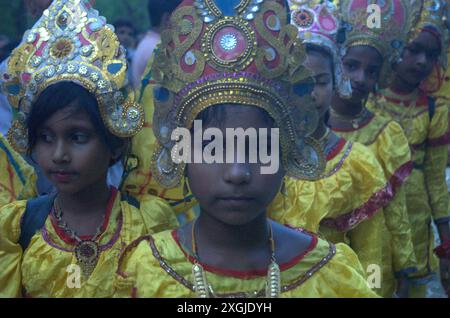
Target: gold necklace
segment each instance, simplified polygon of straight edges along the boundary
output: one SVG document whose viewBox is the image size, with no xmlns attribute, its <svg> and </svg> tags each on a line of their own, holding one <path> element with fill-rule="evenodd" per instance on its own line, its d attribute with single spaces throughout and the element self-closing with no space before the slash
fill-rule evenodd
<svg viewBox="0 0 450 318">
<path fill-rule="evenodd" d="M 94 270 L 97 264 L 99 257 L 100 251 L 99 244 L 95 241 L 98 239 L 102 232 L 101 228 L 104 222 L 105 215 L 104 215 L 101 223 L 97 229 L 96 234 L 89 240 L 82 240 L 77 234 L 77 233 L 68 227 L 67 223 L 62 220 L 63 213 L 61 208 L 59 204 L 58 198 L 55 198 L 54 205 L 54 215 L 57 221 L 58 226 L 65 232 L 73 239 L 77 242 L 74 252 L 77 259 L 78 264 L 80 267 L 84 276 L 89 277 Z"/>
<path fill-rule="evenodd" d="M 192 226 L 192 249 L 194 256 L 194 263 L 192 268 L 192 272 L 194 283 L 194 289 L 198 298 L 208 298 L 215 297 L 212 287 L 208 282 L 206 278 L 206 274 L 203 267 L 200 263 L 198 253 L 197 245 L 195 237 L 195 231 L 196 219 Z M 270 232 L 269 237 L 271 249 L 271 262 L 268 268 L 265 291 L 266 298 L 278 298 L 281 293 L 281 273 L 275 257 L 275 242 L 274 242 L 272 225 L 269 223 Z"/>
<path fill-rule="evenodd" d="M 333 116 L 338 118 L 346 122 L 350 121 L 351 124 L 354 129 L 358 129 L 360 126 L 363 120 L 365 120 L 366 116 L 368 113 L 367 107 L 363 107 L 361 111 L 357 114 L 353 116 L 348 116 L 340 114 L 337 112 L 332 108 L 330 108 L 330 112 Z"/>
</svg>

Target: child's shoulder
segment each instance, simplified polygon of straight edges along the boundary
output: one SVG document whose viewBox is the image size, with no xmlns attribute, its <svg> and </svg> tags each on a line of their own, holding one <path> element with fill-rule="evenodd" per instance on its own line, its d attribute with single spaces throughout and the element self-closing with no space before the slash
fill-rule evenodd
<svg viewBox="0 0 450 318">
<path fill-rule="evenodd" d="M 0 237 L 3 239 L 8 239 L 12 241 L 17 242 L 19 238 L 20 234 L 21 221 L 26 209 L 28 201 L 24 200 L 22 201 L 15 201 L 0 208 Z"/>
<path fill-rule="evenodd" d="M 328 243 L 320 239 L 317 235 L 302 228 L 297 228 L 286 226 L 273 222 L 272 224 L 275 247 L 275 254 L 278 264 L 292 264 L 298 263 L 318 248 L 322 249 L 324 244 L 328 245 Z"/>
</svg>

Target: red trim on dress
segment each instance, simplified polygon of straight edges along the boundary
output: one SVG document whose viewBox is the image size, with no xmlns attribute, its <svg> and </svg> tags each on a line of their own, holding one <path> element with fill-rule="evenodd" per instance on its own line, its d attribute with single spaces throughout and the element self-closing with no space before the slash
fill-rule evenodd
<svg viewBox="0 0 450 318">
<path fill-rule="evenodd" d="M 108 226 L 113 207 L 119 190 L 112 186 L 110 197 L 107 206 L 106 210 L 105 219 L 101 228 L 102 235 L 105 232 Z M 56 233 L 59 237 L 61 239 L 66 243 L 72 245 L 76 245 L 77 241 L 69 236 L 66 232 L 59 227 L 53 214 L 51 212 L 50 217 L 52 225 Z M 80 240 L 91 240 L 94 236 L 80 236 Z"/>
<path fill-rule="evenodd" d="M 401 104 L 407 107 L 411 106 L 414 102 L 416 102 L 415 107 L 420 107 L 429 106 L 429 103 L 426 92 L 419 90 L 417 101 L 413 100 L 402 100 L 394 97 L 386 96 L 382 94 L 379 93 L 375 96 L 379 97 L 383 97 L 388 101 L 397 104 Z M 398 93 L 391 89 L 395 94 L 400 95 L 409 95 L 409 93 L 405 94 Z"/>
<path fill-rule="evenodd" d="M 447 132 L 446 134 L 440 137 L 427 140 L 427 146 L 434 147 L 444 146 L 450 144 L 450 132 Z"/>
<path fill-rule="evenodd" d="M 207 265 L 200 262 L 199 264 L 207 271 L 213 273 L 225 276 L 233 277 L 241 279 L 251 279 L 259 277 L 263 277 L 267 275 L 267 268 L 248 271 L 243 271 L 231 270 L 223 269 L 212 266 Z M 300 254 L 289 261 L 285 263 L 279 265 L 281 271 L 285 271 L 299 263 L 300 261 L 316 247 L 318 240 L 317 236 L 309 233 L 304 233 L 311 236 L 312 238 L 311 242 L 305 251 Z M 173 238 L 182 252 L 193 265 L 196 259 L 191 255 L 187 253 L 180 243 L 178 235 L 177 230 L 173 230 L 172 233 Z"/>
<path fill-rule="evenodd" d="M 366 122 L 365 122 L 357 128 L 356 129 L 352 127 L 353 128 L 344 128 L 332 127 L 332 130 L 336 132 L 350 132 L 357 131 L 365 127 L 370 124 L 375 117 L 374 113 L 373 115 L 372 113 L 371 115 L 367 120 Z"/>
<path fill-rule="evenodd" d="M 330 161 L 336 157 L 342 150 L 346 144 L 347 142 L 347 140 L 346 139 L 341 137 L 337 144 L 334 147 L 327 156 L 326 160 L 329 161 Z"/>
<path fill-rule="evenodd" d="M 345 232 L 352 229 L 362 222 L 370 218 L 378 211 L 389 203 L 394 198 L 397 191 L 411 173 L 413 168 L 413 162 L 409 161 L 398 168 L 392 176 L 385 187 L 372 195 L 370 199 L 360 207 L 350 212 L 335 218 L 326 218 L 319 222 L 323 225 L 337 229 L 338 231 Z"/>
</svg>

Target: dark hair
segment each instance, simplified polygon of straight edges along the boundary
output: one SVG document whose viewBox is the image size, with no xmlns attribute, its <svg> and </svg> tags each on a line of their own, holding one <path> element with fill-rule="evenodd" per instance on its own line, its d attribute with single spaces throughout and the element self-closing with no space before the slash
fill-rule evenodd
<svg viewBox="0 0 450 318">
<path fill-rule="evenodd" d="M 162 18 L 165 13 L 171 14 L 177 7 L 181 2 L 181 0 L 149 0 L 148 3 L 148 12 L 150 20 L 151 25 L 152 27 L 156 27 L 160 26 L 162 22 Z"/>
<path fill-rule="evenodd" d="M 334 66 L 333 57 L 331 53 L 328 50 L 321 46 L 309 43 L 305 43 L 305 47 L 307 54 L 318 54 L 328 59 L 330 63 L 331 70 L 333 77 L 333 85 L 335 85 L 334 70 Z"/>
<path fill-rule="evenodd" d="M 230 109 L 230 104 L 220 104 L 208 107 L 198 114 L 195 120 L 201 120 L 204 126 L 212 124 L 215 124 L 220 127 L 224 121 L 227 115 L 227 113 Z M 266 122 L 270 125 L 275 125 L 274 119 L 270 116 L 268 112 L 261 108 L 256 106 L 242 105 L 248 107 L 254 107 L 258 109 L 263 115 Z M 239 105 L 236 104 L 236 106 L 241 106 Z"/>
<path fill-rule="evenodd" d="M 124 19 L 119 19 L 113 24 L 116 30 L 120 28 L 121 27 L 127 27 L 133 30 L 134 36 L 136 36 L 138 32 L 138 31 L 134 24 L 130 20 Z"/>
<path fill-rule="evenodd" d="M 67 107 L 74 107 L 74 111 L 85 111 L 88 115 L 96 131 L 110 150 L 113 151 L 120 147 L 124 146 L 128 143 L 127 139 L 118 137 L 112 134 L 106 127 L 101 116 L 97 101 L 94 95 L 81 86 L 72 82 L 65 81 L 59 82 L 48 87 L 42 92 L 34 103 L 27 119 L 28 137 L 28 150 L 30 155 L 37 141 L 38 135 L 37 133 L 42 124 L 56 112 Z M 120 159 L 119 157 L 116 161 L 111 163 L 112 165 Z"/>
</svg>

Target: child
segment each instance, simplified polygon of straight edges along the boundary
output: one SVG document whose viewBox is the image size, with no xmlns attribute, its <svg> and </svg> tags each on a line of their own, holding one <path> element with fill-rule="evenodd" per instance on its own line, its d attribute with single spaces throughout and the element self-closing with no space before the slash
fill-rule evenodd
<svg viewBox="0 0 450 318">
<path fill-rule="evenodd" d="M 344 71 L 351 80 L 352 90 L 352 97 L 348 100 L 335 95 L 333 101 L 329 123 L 334 131 L 344 138 L 362 143 L 372 150 L 383 168 L 386 179 L 390 181 L 391 190 L 394 198 L 383 210 L 388 231 L 384 236 L 386 240 L 385 245 L 391 245 L 392 254 L 389 249 L 383 248 L 384 257 L 382 265 L 384 278 L 381 291 L 384 296 L 390 297 L 395 289 L 394 272 L 397 279 L 397 290 L 402 290 L 402 296 L 406 296 L 407 286 L 407 275 L 416 269 L 416 263 L 411 240 L 411 231 L 406 210 L 404 189 L 402 185 L 411 172 L 412 166 L 408 144 L 405 136 L 400 126 L 394 122 L 373 114 L 365 108 L 368 95 L 375 90 L 377 86 L 386 86 L 391 65 L 399 55 L 408 31 L 412 28 L 415 15 L 414 10 L 416 6 L 411 5 L 409 1 L 397 0 L 385 1 L 381 8 L 382 23 L 380 28 L 367 26 L 368 15 L 367 10 L 370 1 L 362 1 L 346 0 L 340 2 L 340 11 L 345 38 L 343 59 Z"/>
<path fill-rule="evenodd" d="M 124 156 L 129 138 L 137 133 L 142 126 L 144 115 L 140 106 L 134 103 L 131 94 L 125 95 L 126 58 L 112 29 L 86 2 L 74 0 L 55 0 L 48 11 L 26 35 L 24 40 L 9 59 L 7 72 L 1 74 L 4 88 L 8 93 L 16 113 L 16 118 L 8 135 L 9 142 L 18 151 L 28 151 L 57 189 L 57 193 L 27 201 L 17 201 L 0 209 L 0 297 L 107 297 L 112 295 L 114 274 L 121 250 L 140 235 L 178 226 L 170 208 L 158 199 L 147 197 L 138 203 L 107 184 L 107 169 Z"/>
<path fill-rule="evenodd" d="M 288 24 L 284 1 L 264 1 L 253 14 L 247 5 L 235 7 L 224 1 L 205 2 L 204 12 L 197 12 L 193 0 L 185 0 L 172 15 L 173 28 L 164 37 L 155 57 L 153 66 L 155 99 L 155 134 L 159 143 L 154 155 L 153 174 L 162 185 L 169 187 L 179 183 L 185 172 L 192 192 L 200 204 L 201 212 L 197 220 L 175 230 L 141 238 L 127 248 L 119 265 L 116 297 L 165 297 L 374 297 L 363 278 L 361 267 L 355 254 L 345 245 L 336 246 L 302 230 L 288 228 L 267 219 L 266 210 L 280 188 L 284 174 L 298 178 L 313 178 L 322 172 L 317 161 L 322 150 L 311 146 L 304 138 L 315 130 L 316 114 L 309 97 L 311 84 L 308 80 L 308 72 L 302 66 L 305 53 L 300 43 L 296 41 L 297 30 Z M 200 133 L 198 126 L 193 125 L 194 120 L 200 120 L 204 129 L 214 129 L 216 137 L 203 142 L 202 152 L 210 151 L 223 160 L 220 145 L 234 161 L 225 163 L 185 163 L 171 160 L 175 144 L 166 138 L 174 129 L 181 128 L 190 129 L 191 135 Z M 252 152 L 245 152 L 245 163 L 235 163 L 240 153 L 229 148 L 235 139 L 224 141 L 217 136 L 238 129 L 271 129 L 269 135 L 259 134 L 259 145 L 270 145 L 271 151 L 282 164 L 279 169 L 267 174 L 261 173 L 262 161 L 249 163 Z M 188 35 L 189 44 L 181 52 L 179 38 Z M 184 29 L 188 21 L 192 21 L 193 29 Z M 202 42 L 205 53 L 196 50 Z M 246 146 L 256 139 L 245 138 Z M 187 54 L 186 58 L 179 58 L 177 54 Z M 280 146 L 276 143 L 279 134 Z M 183 69 L 188 73 L 176 71 Z"/>
<path fill-rule="evenodd" d="M 334 6 L 329 3 L 314 4 L 313 2 L 300 6 L 290 2 L 292 22 L 299 30 L 299 36 L 306 44 L 307 60 L 305 65 L 314 74 L 316 83 L 312 94 L 320 116 L 319 125 L 313 136 L 325 145 L 327 160 L 325 172 L 319 180 L 309 181 L 287 179 L 285 196 L 279 194 L 269 209 L 269 216 L 279 222 L 293 226 L 301 226 L 313 232 L 318 232 L 321 222 L 335 229 L 326 231 L 326 238 L 334 242 L 346 242 L 355 251 L 365 270 L 370 270 L 370 264 L 382 264 L 382 243 L 385 224 L 383 213 L 378 213 L 392 198 L 389 182 L 384 176 L 383 171 L 376 158 L 364 145 L 347 141 L 330 130 L 326 123 L 335 86 L 341 96 L 349 96 L 351 92 L 350 82 L 342 75 L 342 67 L 335 39 L 339 26 L 338 20 L 333 16 Z"/>
<path fill-rule="evenodd" d="M 448 190 L 445 178 L 445 171 L 448 154 L 448 106 L 443 99 L 434 100 L 418 87 L 429 75 L 438 61 L 444 59 L 446 54 L 446 45 L 445 40 L 447 31 L 442 20 L 443 8 L 444 4 L 437 1 L 424 1 L 419 21 L 414 31 L 410 36 L 400 62 L 395 65 L 395 71 L 392 83 L 390 87 L 379 92 L 371 105 L 374 111 L 401 124 L 404 130 L 411 148 L 414 165 L 413 173 L 406 183 L 406 202 L 413 235 L 413 243 L 418 262 L 418 272 L 414 274 L 411 284 L 411 296 L 416 297 L 425 297 L 427 278 L 438 269 L 437 261 L 433 253 L 434 237 L 431 225 L 432 220 L 436 224 L 443 247 L 450 244 L 448 200 Z M 441 254 L 441 278 L 447 293 L 450 285 L 448 277 L 450 270 L 449 255 Z"/>
</svg>

